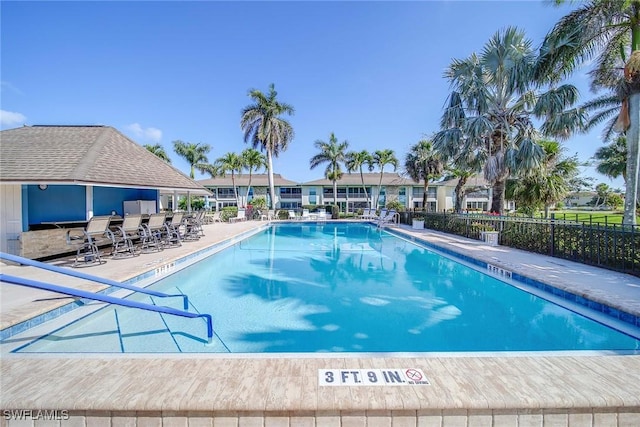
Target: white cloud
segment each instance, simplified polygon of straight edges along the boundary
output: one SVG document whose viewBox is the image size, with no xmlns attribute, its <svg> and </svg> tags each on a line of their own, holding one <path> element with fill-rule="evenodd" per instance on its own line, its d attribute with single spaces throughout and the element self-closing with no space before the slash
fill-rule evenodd
<svg viewBox="0 0 640 427">
<path fill-rule="evenodd" d="M 4 126 L 13 126 L 25 124 L 26 120 L 26 116 L 20 113 L 3 110 L 0 110 L 0 124 Z"/>
<path fill-rule="evenodd" d="M 159 142 L 162 137 L 162 130 L 152 127 L 144 128 L 138 123 L 133 123 L 126 127 L 135 137 L 140 139 L 147 140 L 155 142 Z"/>
<path fill-rule="evenodd" d="M 0 91 L 4 92 L 5 91 L 10 90 L 8 91 L 13 92 L 19 95 L 23 95 L 23 93 L 20 89 L 16 87 L 11 83 L 7 81 L 0 81 Z"/>
</svg>

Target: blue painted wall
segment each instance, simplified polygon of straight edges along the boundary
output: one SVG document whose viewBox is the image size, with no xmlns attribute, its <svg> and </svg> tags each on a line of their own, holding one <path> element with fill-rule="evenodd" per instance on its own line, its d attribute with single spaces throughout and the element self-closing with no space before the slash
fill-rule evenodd
<svg viewBox="0 0 640 427">
<path fill-rule="evenodd" d="M 82 221 L 86 220 L 86 191 L 84 186 L 54 185 L 49 185 L 46 190 L 40 190 L 37 185 L 27 185 L 27 209 L 28 221 L 25 221 L 26 224 L 38 224 L 42 222 L 55 221 Z"/>
<path fill-rule="evenodd" d="M 86 221 L 86 190 L 85 186 L 69 185 L 49 185 L 46 190 L 40 190 L 37 185 L 24 185 L 22 206 L 23 210 L 23 228 L 26 232 L 29 224 L 38 224 L 42 222 L 61 221 Z M 93 192 L 94 203 L 93 207 L 94 215 L 109 215 L 114 209 L 119 215 L 123 216 L 123 202 L 130 200 L 156 200 L 156 207 L 159 196 L 159 190 L 151 190 L 105 187 L 94 187 Z"/>
<path fill-rule="evenodd" d="M 112 210 L 116 211 L 118 215 L 123 216 L 123 202 L 135 200 L 156 200 L 156 210 L 159 197 L 159 190 L 132 189 L 107 187 L 94 187 L 93 191 L 94 207 L 94 215 L 110 215 Z"/>
</svg>

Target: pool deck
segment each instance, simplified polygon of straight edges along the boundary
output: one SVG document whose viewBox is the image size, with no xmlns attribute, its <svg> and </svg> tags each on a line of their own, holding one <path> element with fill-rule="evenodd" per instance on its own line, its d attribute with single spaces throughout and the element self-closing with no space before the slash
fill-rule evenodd
<svg viewBox="0 0 640 427">
<path fill-rule="evenodd" d="M 94 354 L 0 354 L 0 409 L 33 410 L 22 419 L 0 416 L 0 426 L 24 425 L 135 426 L 359 426 L 640 426 L 640 356 L 573 353 L 405 354 L 218 355 Z M 403 232 L 433 244 L 607 304 L 636 316 L 640 315 L 640 278 L 567 261 L 426 230 L 415 230 L 402 226 Z M 84 272 L 123 281 L 266 223 L 250 221 L 231 224 L 206 224 L 204 238 L 162 252 L 118 260 L 107 259 L 105 265 L 83 268 Z M 420 368 L 428 378 L 430 385 L 342 386 L 321 386 L 318 376 L 321 369 L 401 369 Z M 55 294 L 1 283 L 0 288 L 0 330 L 49 311 L 68 301 Z M 3 273 L 12 274 L 19 268 L 21 275 L 42 281 L 56 274 L 25 267 L 0 264 Z M 101 287 L 78 279 L 66 278 L 62 284 L 96 291 Z M 44 422 L 37 410 L 59 410 L 53 415 L 61 420 Z"/>
</svg>

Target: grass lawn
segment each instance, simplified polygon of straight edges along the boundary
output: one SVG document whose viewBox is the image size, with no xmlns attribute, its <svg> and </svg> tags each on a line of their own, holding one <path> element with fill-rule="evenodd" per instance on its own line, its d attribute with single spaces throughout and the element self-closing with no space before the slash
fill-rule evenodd
<svg viewBox="0 0 640 427">
<path fill-rule="evenodd" d="M 581 222 L 609 224 L 622 224 L 623 216 L 623 211 L 588 211 L 566 210 L 551 211 L 554 214 L 556 219 L 563 219 Z"/>
</svg>

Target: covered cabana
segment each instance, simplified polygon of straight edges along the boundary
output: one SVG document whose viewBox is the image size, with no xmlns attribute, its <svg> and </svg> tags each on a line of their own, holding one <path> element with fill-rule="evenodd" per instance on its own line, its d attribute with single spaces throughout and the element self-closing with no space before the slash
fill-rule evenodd
<svg viewBox="0 0 640 427">
<path fill-rule="evenodd" d="M 64 239 L 65 227 L 81 226 L 95 215 L 125 215 L 127 209 L 144 209 L 143 214 L 176 208 L 179 196 L 211 195 L 208 190 L 112 127 L 106 126 L 25 126 L 0 132 L 0 251 L 36 258 L 44 257 L 68 250 Z"/>
</svg>

